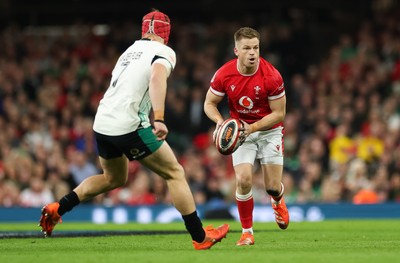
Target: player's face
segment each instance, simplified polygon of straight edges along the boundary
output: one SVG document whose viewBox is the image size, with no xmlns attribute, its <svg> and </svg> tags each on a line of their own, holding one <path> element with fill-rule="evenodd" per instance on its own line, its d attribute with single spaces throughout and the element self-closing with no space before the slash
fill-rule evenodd
<svg viewBox="0 0 400 263">
<path fill-rule="evenodd" d="M 242 67 L 249 68 L 253 68 L 257 67 L 259 58 L 259 40 L 256 38 L 248 39 L 244 38 L 236 42 L 235 53 L 235 54 L 238 58 L 240 66 Z"/>
</svg>

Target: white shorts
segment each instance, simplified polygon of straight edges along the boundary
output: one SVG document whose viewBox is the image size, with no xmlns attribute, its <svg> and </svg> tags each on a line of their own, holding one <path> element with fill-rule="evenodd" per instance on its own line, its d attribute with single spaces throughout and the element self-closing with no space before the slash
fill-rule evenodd
<svg viewBox="0 0 400 263">
<path fill-rule="evenodd" d="M 283 165 L 283 127 L 279 127 L 274 129 L 266 131 L 261 131 L 253 133 L 248 136 L 245 141 L 232 155 L 233 166 L 244 163 L 251 163 L 253 166 L 256 159 L 260 161 L 261 164 L 272 164 Z"/>
</svg>

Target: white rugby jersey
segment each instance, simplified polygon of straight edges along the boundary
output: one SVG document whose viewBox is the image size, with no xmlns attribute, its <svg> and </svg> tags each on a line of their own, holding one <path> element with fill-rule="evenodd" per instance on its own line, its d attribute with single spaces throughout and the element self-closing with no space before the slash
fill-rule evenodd
<svg viewBox="0 0 400 263">
<path fill-rule="evenodd" d="M 120 56 L 113 70 L 110 85 L 99 104 L 95 118 L 93 128 L 97 132 L 106 135 L 121 135 L 129 133 L 136 130 L 140 125 L 145 128 L 150 126 L 149 115 L 151 108 L 151 103 L 149 93 L 149 83 L 152 63 L 162 63 L 166 68 L 170 74 L 174 68 L 176 61 L 176 53 L 169 47 L 156 41 L 144 40 L 137 40 Z"/>
</svg>

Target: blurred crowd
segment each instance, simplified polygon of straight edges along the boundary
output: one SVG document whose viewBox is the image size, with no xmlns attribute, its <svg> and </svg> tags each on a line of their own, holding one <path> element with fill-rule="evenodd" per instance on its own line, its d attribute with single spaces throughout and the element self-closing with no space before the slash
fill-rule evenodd
<svg viewBox="0 0 400 263">
<path fill-rule="evenodd" d="M 400 16 L 377 13 L 372 19 L 361 22 L 356 32 L 342 34 L 319 61 L 310 64 L 304 56 L 293 60 L 293 49 L 304 50 L 311 48 L 306 41 L 299 43 L 303 30 L 295 20 L 291 23 L 257 24 L 253 21 L 246 21 L 246 25 L 256 27 L 261 33 L 261 55 L 271 61 L 283 74 L 288 99 L 284 141 L 285 153 L 284 176 L 286 203 L 293 204 L 316 202 L 337 202 L 369 203 L 400 202 Z M 0 31 L 0 206 L 9 207 L 13 206 L 38 207 L 59 199 L 87 177 L 100 172 L 92 127 L 96 107 L 108 86 L 112 69 L 120 53 L 140 36 L 140 25 L 128 22 L 117 25 L 76 24 L 66 27 L 21 27 L 11 24 Z M 185 169 L 188 181 L 198 204 L 218 206 L 234 202 L 235 181 L 230 157 L 220 155 L 212 143 L 211 135 L 215 126 L 203 114 L 203 100 L 214 71 L 226 61 L 233 58 L 233 32 L 245 24 L 223 20 L 208 24 L 193 24 L 174 22 L 170 45 L 177 52 L 177 65 L 169 80 L 166 110 L 166 123 L 170 131 L 167 138 Z M 165 182 L 135 161 L 129 164 L 129 179 L 126 186 L 96 197 L 91 203 L 110 205 L 124 204 L 135 205 L 169 204 L 170 200 Z M 254 165 L 254 191 L 255 202 L 262 204 L 270 202 L 263 188 L 263 179 L 258 165 Z M 227 116 L 226 104 L 220 110 Z"/>
</svg>

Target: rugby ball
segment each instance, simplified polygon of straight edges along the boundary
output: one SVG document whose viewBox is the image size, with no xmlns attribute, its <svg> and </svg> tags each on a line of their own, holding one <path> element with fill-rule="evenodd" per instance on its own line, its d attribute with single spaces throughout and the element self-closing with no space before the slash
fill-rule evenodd
<svg viewBox="0 0 400 263">
<path fill-rule="evenodd" d="M 219 128 L 216 133 L 215 142 L 216 147 L 221 154 L 226 155 L 232 154 L 239 147 L 241 143 L 239 138 L 241 134 L 240 128 L 242 127 L 242 123 L 237 119 L 233 118 L 229 118 L 224 121 Z"/>
</svg>

